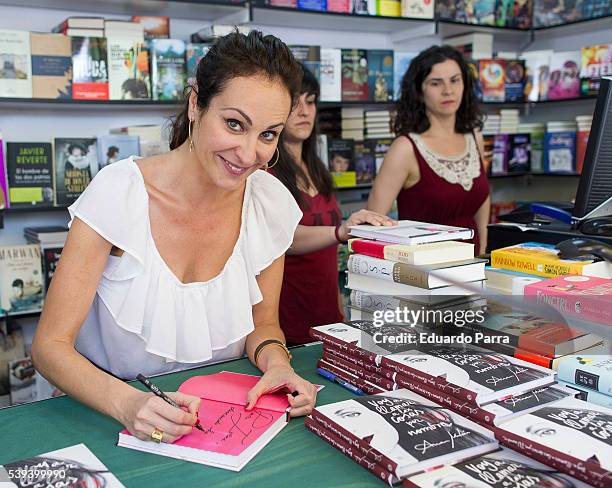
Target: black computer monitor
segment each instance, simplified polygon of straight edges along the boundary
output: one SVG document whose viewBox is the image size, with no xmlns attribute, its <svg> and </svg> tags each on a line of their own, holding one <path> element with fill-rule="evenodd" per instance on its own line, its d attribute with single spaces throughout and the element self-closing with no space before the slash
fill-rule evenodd
<svg viewBox="0 0 612 488">
<path fill-rule="evenodd" d="M 602 78 L 599 93 L 597 99 L 590 133 L 587 145 L 583 167 L 577 191 L 572 217 L 579 221 L 612 197 L 612 78 Z"/>
</svg>

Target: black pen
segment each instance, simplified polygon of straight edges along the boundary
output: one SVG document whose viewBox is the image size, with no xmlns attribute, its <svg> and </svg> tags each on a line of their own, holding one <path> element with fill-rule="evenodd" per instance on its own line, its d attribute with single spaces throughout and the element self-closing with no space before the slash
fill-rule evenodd
<svg viewBox="0 0 612 488">
<path fill-rule="evenodd" d="M 147 378 L 143 374 L 138 374 L 136 379 L 140 382 L 149 390 L 154 394 L 174 407 L 181 409 L 179 405 L 169 397 L 155 385 Z M 200 420 L 198 418 L 194 427 L 202 431 L 205 431 L 200 424 Z"/>
</svg>

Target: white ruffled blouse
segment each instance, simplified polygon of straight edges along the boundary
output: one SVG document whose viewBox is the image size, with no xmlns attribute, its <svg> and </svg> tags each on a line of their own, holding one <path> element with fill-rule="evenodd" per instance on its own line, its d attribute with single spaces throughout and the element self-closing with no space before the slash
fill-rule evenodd
<svg viewBox="0 0 612 488">
<path fill-rule="evenodd" d="M 243 201 L 240 232 L 232 253 L 221 272 L 206 282 L 182 283 L 169 268 L 156 248 L 150 226 L 148 196 L 142 174 L 133 157 L 112 164 L 101 170 L 74 204 L 69 207 L 71 222 L 77 217 L 108 241 L 125 252 L 120 256 L 109 256 L 90 309 L 76 342 L 77 350 L 99 367 L 121 378 L 132 379 L 139 373 L 147 375 L 160 374 L 241 356 L 244 352 L 246 337 L 254 328 L 252 306 L 263 300 L 256 276 L 284 253 L 292 243 L 295 230 L 302 214 L 291 194 L 278 179 L 263 171 L 257 171 L 248 177 Z"/>
</svg>

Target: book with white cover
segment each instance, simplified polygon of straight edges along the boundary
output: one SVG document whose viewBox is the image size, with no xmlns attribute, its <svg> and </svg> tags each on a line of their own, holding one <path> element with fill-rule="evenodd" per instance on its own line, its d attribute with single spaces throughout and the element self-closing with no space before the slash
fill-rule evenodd
<svg viewBox="0 0 612 488">
<path fill-rule="evenodd" d="M 410 245 L 461 239 L 469 239 L 473 238 L 473 230 L 468 228 L 442 225 L 417 221 L 405 220 L 400 220 L 397 225 L 391 226 L 377 226 L 366 224 L 358 225 L 350 227 L 350 234 L 355 237 L 361 237 L 393 243 Z"/>
<path fill-rule="evenodd" d="M 333 48 L 321 48 L 320 53 L 320 101 L 325 102 L 330 102 L 341 101 L 341 81 L 342 77 L 341 68 L 341 49 Z"/>
<path fill-rule="evenodd" d="M 398 477 L 402 477 L 448 463 L 452 463 L 495 450 L 498 446 L 490 431 L 467 419 L 417 394 L 405 389 L 356 398 L 316 407 L 312 418 L 326 418 L 346 436 L 353 438 L 355 442 L 368 444 L 371 448 L 371 454 L 375 458 L 379 456 L 387 461 L 386 468 Z"/>
</svg>

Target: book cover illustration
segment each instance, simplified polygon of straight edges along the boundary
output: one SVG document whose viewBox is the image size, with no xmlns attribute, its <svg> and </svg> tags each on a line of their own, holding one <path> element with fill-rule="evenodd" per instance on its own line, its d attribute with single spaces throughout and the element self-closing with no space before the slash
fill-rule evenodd
<svg viewBox="0 0 612 488">
<path fill-rule="evenodd" d="M 300 62 L 320 81 L 321 76 L 320 72 L 321 66 L 321 50 L 320 46 L 289 46 L 295 58 Z"/>
<path fill-rule="evenodd" d="M 10 389 L 11 404 L 14 405 L 32 402 L 36 400 L 36 383 L 35 370 L 30 357 L 25 357 L 11 361 L 8 365 Z"/>
<path fill-rule="evenodd" d="M 402 17 L 415 18 L 432 19 L 434 16 L 434 0 L 402 0 Z"/>
<path fill-rule="evenodd" d="M 32 98 L 32 75 L 30 39 L 30 33 L 25 31 L 0 29 L 0 97 L 19 98 Z"/>
<path fill-rule="evenodd" d="M 531 153 L 530 134 L 509 134 L 509 147 L 508 170 L 509 173 L 517 173 L 530 171 Z"/>
<path fill-rule="evenodd" d="M 483 101 L 492 102 L 503 102 L 505 99 L 505 86 L 506 64 L 505 60 L 495 59 L 489 60 L 479 60 L 479 79 L 482 92 L 482 97 Z"/>
<path fill-rule="evenodd" d="M 52 147 L 50 143 L 42 142 L 15 142 L 7 144 L 7 169 L 10 206 L 15 207 L 28 207 L 35 206 L 48 207 L 53 206 L 54 197 L 53 188 L 53 162 Z"/>
<path fill-rule="evenodd" d="M 0 247 L 0 308 L 6 313 L 17 313 L 41 311 L 43 303 L 43 282 L 41 266 L 41 253 L 39 245 L 17 245 Z"/>
<path fill-rule="evenodd" d="M 165 39 L 169 38 L 170 30 L 170 22 L 168 17 L 164 16 L 132 16 L 131 21 L 138 22 L 143 25 L 145 38 L 146 40 L 155 39 Z"/>
<path fill-rule="evenodd" d="M 495 19 L 496 26 L 507 27 L 523 29 L 527 29 L 531 28 L 533 11 L 533 0 L 497 0 Z"/>
<path fill-rule="evenodd" d="M 107 56 L 107 40 L 103 37 L 72 37 L 73 94 L 73 99 L 82 100 L 109 100 L 109 92 Z"/>
<path fill-rule="evenodd" d="M 580 95 L 580 75 L 581 51 L 567 51 L 565 52 L 556 52 L 552 55 L 548 85 L 548 99 L 553 100 L 576 98 Z"/>
<path fill-rule="evenodd" d="M 544 159 L 543 164 L 544 172 L 549 172 L 553 173 L 560 172 L 571 173 L 575 172 L 576 136 L 576 132 L 572 131 L 565 131 L 561 132 L 546 132 L 544 142 Z"/>
<path fill-rule="evenodd" d="M 507 174 L 508 170 L 509 142 L 509 134 L 496 134 L 493 138 L 493 147 L 490 171 L 491 175 L 500 175 Z"/>
<path fill-rule="evenodd" d="M 101 168 L 107 165 L 132 156 L 140 156 L 139 136 L 121 135 L 110 134 L 112 135 L 103 135 L 98 138 L 98 155 L 99 167 Z"/>
<path fill-rule="evenodd" d="M 85 189 L 96 174 L 99 168 L 97 149 L 97 140 L 93 138 L 57 138 L 54 143 L 55 149 L 55 190 L 56 206 L 67 206 L 73 203 Z"/>
<path fill-rule="evenodd" d="M 60 34 L 32 33 L 30 35 L 32 71 L 32 98 L 57 99 L 72 99 L 72 50 L 70 37 Z"/>
<path fill-rule="evenodd" d="M 496 0 L 464 0 L 466 9 L 468 13 L 468 23 L 483 25 L 495 25 L 495 16 Z"/>
<path fill-rule="evenodd" d="M 0 209 L 9 208 L 9 192 L 7 178 L 7 166 L 3 149 L 4 147 L 2 133 L 0 133 Z"/>
<path fill-rule="evenodd" d="M 389 101 L 393 100 L 393 60 L 394 56 L 392 50 L 367 50 L 368 80 L 369 100 L 378 101 Z"/>
<path fill-rule="evenodd" d="M 455 0 L 436 0 L 435 5 L 435 11 L 437 16 L 442 19 L 454 19 L 457 9 L 457 4 L 460 3 Z"/>
<path fill-rule="evenodd" d="M 541 50 L 537 51 L 529 51 L 522 54 L 519 58 L 525 61 L 525 87 L 524 92 L 526 100 L 533 101 L 546 100 L 548 96 L 548 80 L 550 72 L 550 61 L 553 51 L 551 50 Z"/>
<path fill-rule="evenodd" d="M 399 100 L 401 93 L 402 81 L 407 71 L 412 60 L 419 53 L 413 52 L 406 52 L 394 51 L 394 63 L 393 86 L 394 100 Z"/>
<path fill-rule="evenodd" d="M 376 174 L 376 167 L 374 149 L 370 143 L 362 142 L 356 142 L 354 146 L 355 161 L 356 181 L 357 184 L 364 184 L 372 182 Z"/>
<path fill-rule="evenodd" d="M 210 48 L 210 44 L 200 43 L 188 43 L 186 46 L 186 63 L 187 73 L 190 82 L 196 78 L 197 72 L 197 68 L 201 59 L 204 57 Z"/>
<path fill-rule="evenodd" d="M 111 100 L 142 99 L 150 99 L 149 51 L 145 43 L 126 38 L 107 38 L 109 62 L 109 95 Z"/>
<path fill-rule="evenodd" d="M 10 386 L 8 364 L 12 361 L 26 356 L 26 351 L 22 328 L 16 320 L 4 319 L 0 321 L 0 408 L 5 407 L 10 405 Z"/>
<path fill-rule="evenodd" d="M 124 486 L 92 452 L 83 443 L 46 453 L 26 459 L 14 461 L 0 466 L 1 470 L 6 473 L 9 486 L 21 488 L 36 486 L 53 487 L 80 486 L 85 487 L 124 488 Z M 16 476 L 25 472 L 29 475 L 25 478 Z M 50 465 L 54 469 L 49 469 Z"/>
<path fill-rule="evenodd" d="M 523 60 L 505 60 L 506 68 L 504 85 L 505 95 L 505 102 L 520 102 L 524 100 L 525 72 L 525 64 Z"/>
<path fill-rule="evenodd" d="M 183 95 L 186 79 L 185 52 L 185 41 L 174 39 L 152 39 L 151 44 L 152 86 L 153 100 L 180 100 Z"/>
<path fill-rule="evenodd" d="M 328 158 L 330 171 L 337 187 L 343 186 L 348 187 L 356 185 L 356 178 L 354 146 L 354 141 L 349 139 L 332 139 L 328 141 Z"/>
<path fill-rule="evenodd" d="M 596 95 L 599 91 L 600 81 L 602 76 L 612 76 L 612 44 L 600 44 L 598 45 L 589 46 L 581 48 L 581 72 L 580 70 L 581 86 L 580 93 L 583 95 Z"/>
<path fill-rule="evenodd" d="M 45 290 L 49 290 L 50 283 L 54 274 L 60 259 L 63 248 L 51 247 L 53 248 L 46 248 L 42 250 L 43 254 L 43 269 L 45 284 Z"/>
<path fill-rule="evenodd" d="M 342 49 L 342 101 L 368 101 L 368 74 L 367 51 L 360 49 Z"/>
</svg>

